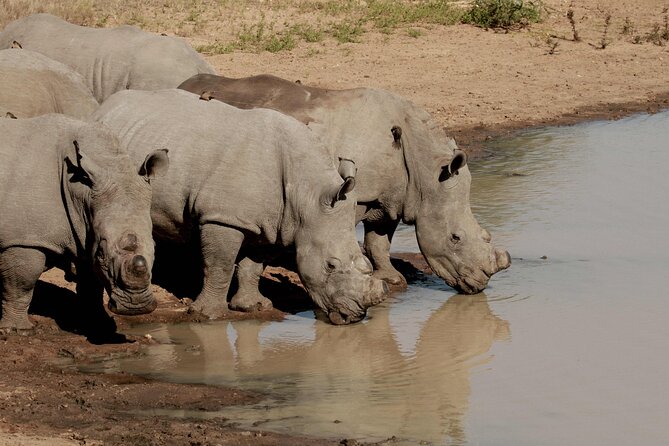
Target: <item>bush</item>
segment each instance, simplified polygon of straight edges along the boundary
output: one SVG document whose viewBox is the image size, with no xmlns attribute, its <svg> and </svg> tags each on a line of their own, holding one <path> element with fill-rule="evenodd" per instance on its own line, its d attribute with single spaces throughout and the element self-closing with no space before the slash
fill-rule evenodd
<svg viewBox="0 0 669 446">
<path fill-rule="evenodd" d="M 522 0 L 475 0 L 472 6 L 465 13 L 462 18 L 462 22 L 485 28 L 498 28 L 503 29 L 520 28 L 524 27 L 533 22 L 539 22 L 541 19 L 541 7 L 539 3 L 531 1 L 526 3 Z"/>
</svg>

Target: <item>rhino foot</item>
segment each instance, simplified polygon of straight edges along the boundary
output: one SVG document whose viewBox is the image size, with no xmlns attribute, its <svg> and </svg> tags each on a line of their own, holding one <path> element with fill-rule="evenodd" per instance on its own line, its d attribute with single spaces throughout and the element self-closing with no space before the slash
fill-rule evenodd
<svg viewBox="0 0 669 446">
<path fill-rule="evenodd" d="M 272 309 L 273 305 L 270 300 L 259 293 L 253 295 L 236 293 L 231 300 L 229 304 L 229 308 L 230 310 L 246 312 L 265 311 Z"/>
<path fill-rule="evenodd" d="M 407 288 L 407 281 L 403 275 L 399 272 L 393 268 L 391 269 L 384 269 L 376 270 L 372 273 L 374 278 L 382 280 L 388 284 L 391 290 L 402 290 Z"/>
<path fill-rule="evenodd" d="M 219 300 L 212 302 L 206 299 L 197 298 L 189 307 L 187 312 L 190 314 L 195 313 L 199 313 L 209 319 L 218 319 L 222 317 L 226 314 L 228 309 L 227 302 L 223 299 L 221 303 Z"/>
<path fill-rule="evenodd" d="M 26 315 L 21 317 L 8 319 L 9 318 L 3 317 L 0 321 L 0 335 L 12 335 L 16 334 L 24 336 L 32 335 L 35 331 L 34 324 L 30 321 Z"/>
<path fill-rule="evenodd" d="M 34 327 L 27 328 L 7 327 L 0 327 L 0 335 L 5 336 L 11 335 L 26 336 L 30 336 L 34 335 L 35 331 Z"/>
</svg>

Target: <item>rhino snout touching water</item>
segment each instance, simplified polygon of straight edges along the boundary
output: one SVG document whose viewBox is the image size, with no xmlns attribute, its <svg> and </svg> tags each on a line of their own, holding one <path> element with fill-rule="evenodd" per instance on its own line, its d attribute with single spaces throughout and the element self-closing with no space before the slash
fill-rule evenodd
<svg viewBox="0 0 669 446">
<path fill-rule="evenodd" d="M 361 253 L 355 235 L 355 173 L 350 161 L 342 160 L 339 172 L 332 157 L 308 128 L 292 118 L 271 110 L 241 110 L 218 101 L 204 101 L 190 93 L 177 89 L 156 91 L 123 91 L 112 96 L 94 113 L 93 119 L 110 126 L 136 161 L 146 157 L 146 144 L 150 142 L 170 149 L 171 166 L 167 176 L 154 182 L 152 216 L 156 242 L 184 244 L 197 242 L 204 269 L 204 283 L 192 308 L 211 318 L 219 317 L 228 307 L 226 300 L 235 265 L 239 265 L 240 290 L 247 281 L 256 285 L 250 292 L 239 292 L 231 298 L 230 308 L 246 310 L 271 306 L 271 302 L 260 294 L 257 288 L 259 277 L 270 252 L 292 248 L 296 251 L 297 271 L 307 291 L 315 303 L 330 316 L 333 323 L 343 324 L 363 319 L 367 308 L 381 301 L 387 289 L 384 283 L 372 277 L 372 267 Z"/>
<path fill-rule="evenodd" d="M 3 162 L 0 166 L 0 271 L 3 303 L 0 329 L 26 330 L 32 327 L 27 314 L 35 284 L 45 268 L 75 264 L 76 269 L 77 293 L 88 301 L 95 299 L 101 306 L 103 289 L 109 293 L 109 309 L 120 314 L 137 314 L 151 312 L 157 306 L 149 287 L 154 254 L 150 215 L 151 189 L 149 180 L 163 173 L 168 163 L 166 151 L 160 150 L 149 153 L 141 163 L 133 163 L 112 134 L 100 124 L 86 123 L 60 115 L 45 115 L 40 117 L 20 120 L 0 119 L 0 158 Z"/>
<path fill-rule="evenodd" d="M 41 13 L 21 18 L 8 24 L 0 35 L 0 49 L 9 48 L 16 42 L 24 49 L 37 52 L 68 66 L 83 76 L 97 101 L 101 102 L 116 91 L 128 89 L 152 90 L 166 88 L 175 88 L 184 80 L 197 73 L 215 73 L 214 69 L 184 40 L 176 37 L 151 34 L 133 26 L 122 26 L 111 29 L 91 28 L 72 24 L 52 15 Z"/>
<path fill-rule="evenodd" d="M 395 286 L 406 286 L 405 278 L 390 264 L 389 249 L 394 232 L 399 222 L 415 225 L 419 247 L 432 269 L 451 286 L 464 293 L 476 293 L 484 289 L 493 274 L 510 266 L 510 258 L 507 252 L 494 247 L 489 233 L 480 227 L 471 211 L 469 199 L 471 179 L 465 155 L 437 124 L 427 112 L 409 101 L 386 91 L 368 88 L 333 90 L 309 87 L 268 75 L 236 79 L 201 73 L 182 83 L 179 88 L 225 102 L 241 108 L 270 108 L 292 116 L 304 123 L 332 150 L 332 155 L 355 160 L 357 168 L 357 219 L 363 222 L 365 231 L 364 249 L 374 266 L 374 275 Z"/>
</svg>

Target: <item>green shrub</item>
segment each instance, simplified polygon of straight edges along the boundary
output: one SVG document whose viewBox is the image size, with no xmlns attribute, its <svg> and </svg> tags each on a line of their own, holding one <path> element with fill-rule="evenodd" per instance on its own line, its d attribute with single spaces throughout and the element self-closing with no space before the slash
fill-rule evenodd
<svg viewBox="0 0 669 446">
<path fill-rule="evenodd" d="M 541 6 L 539 2 L 518 0 L 475 0 L 471 7 L 467 10 L 461 19 L 463 23 L 467 23 L 488 29 L 489 28 L 499 28 L 503 29 L 520 28 L 524 27 L 533 22 L 539 22 L 541 19 Z"/>
</svg>

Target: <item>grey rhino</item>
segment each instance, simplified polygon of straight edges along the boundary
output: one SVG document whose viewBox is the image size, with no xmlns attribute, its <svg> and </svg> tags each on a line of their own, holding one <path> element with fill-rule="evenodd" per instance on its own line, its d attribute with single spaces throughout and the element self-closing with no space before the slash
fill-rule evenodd
<svg viewBox="0 0 669 446">
<path fill-rule="evenodd" d="M 179 88 L 222 101 L 241 108 L 267 107 L 291 115 L 304 123 L 334 151 L 333 156 L 354 159 L 358 167 L 357 184 L 358 197 L 357 220 L 363 221 L 365 232 L 364 248 L 375 269 L 375 275 L 398 287 L 406 286 L 405 278 L 390 264 L 389 249 L 393 234 L 400 221 L 416 226 L 416 234 L 420 249 L 432 269 L 449 285 L 464 293 L 473 294 L 483 290 L 493 274 L 510 266 L 510 255 L 505 251 L 496 249 L 491 243 L 491 235 L 478 224 L 470 208 L 469 197 L 471 178 L 466 162 L 466 156 L 425 111 L 409 101 L 384 90 L 365 88 L 334 90 L 309 87 L 268 75 L 238 79 L 202 74 L 185 81 Z"/>
<path fill-rule="evenodd" d="M 150 216 L 151 188 L 149 180 L 163 173 L 169 162 L 165 150 L 152 151 L 142 163 L 133 163 L 112 134 L 100 124 L 83 122 L 63 115 L 51 114 L 27 119 L 0 119 L 0 220 L 0 276 L 3 302 L 0 331 L 29 330 L 33 327 L 27 314 L 34 287 L 42 272 L 48 267 L 58 266 L 69 271 L 72 263 L 76 264 L 77 294 L 89 301 L 95 298 L 101 306 L 104 288 L 109 296 L 108 309 L 119 314 L 138 314 L 151 312 L 157 305 L 149 287 L 154 254 Z"/>
<path fill-rule="evenodd" d="M 0 116 L 10 113 L 18 118 L 27 118 L 52 113 L 60 113 L 81 119 L 86 119 L 99 105 L 82 76 L 63 64 L 36 52 L 19 49 L 6 49 L 0 51 Z"/>
<path fill-rule="evenodd" d="M 188 242 L 198 236 L 205 271 L 202 289 L 193 305 L 194 309 L 214 319 L 227 309 L 226 299 L 236 260 L 242 266 L 248 262 L 261 263 L 271 248 L 295 247 L 297 271 L 312 300 L 326 312 L 333 323 L 343 324 L 363 319 L 367 308 L 381 301 L 388 289 L 384 282 L 372 278 L 372 266 L 361 253 L 355 237 L 355 197 L 352 191 L 355 181 L 350 163 L 343 163 L 344 182 L 328 152 L 305 126 L 292 118 L 272 110 L 241 110 L 217 101 L 207 102 L 188 92 L 174 89 L 150 92 L 136 91 L 119 92 L 108 99 L 91 118 L 110 126 L 137 161 L 145 156 L 147 143 L 157 143 L 169 149 L 172 165 L 167 176 L 155 182 L 152 211 L 155 240 Z M 272 305 L 256 291 L 254 295 L 234 294 L 229 308 L 247 309 Z"/>
<path fill-rule="evenodd" d="M 151 34 L 132 26 L 123 26 L 112 29 L 96 29 L 71 24 L 55 16 L 41 13 L 28 16 L 9 23 L 0 35 L 0 49 L 8 48 L 17 41 L 23 48 L 41 53 L 70 67 L 82 75 L 98 101 L 101 102 L 116 91 L 128 89 L 150 90 L 176 87 L 184 80 L 197 73 L 215 73 L 214 69 L 191 47 L 184 40 L 174 37 Z"/>
</svg>

